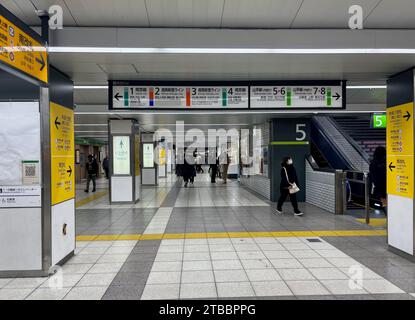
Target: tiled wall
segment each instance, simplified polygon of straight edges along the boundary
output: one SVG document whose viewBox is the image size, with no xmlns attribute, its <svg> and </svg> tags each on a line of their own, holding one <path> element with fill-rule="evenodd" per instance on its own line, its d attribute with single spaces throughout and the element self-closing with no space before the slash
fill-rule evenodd
<svg viewBox="0 0 415 320">
<path fill-rule="evenodd" d="M 333 213 L 335 213 L 335 175 L 334 173 L 314 171 L 313 170 L 307 160 L 306 163 L 306 202 Z"/>
<path fill-rule="evenodd" d="M 253 175 L 255 176 L 241 176 L 240 180 L 241 184 L 252 190 L 257 193 L 263 196 L 267 199 L 270 200 L 271 192 L 271 180 L 268 178 L 263 176 L 257 175 Z"/>
</svg>

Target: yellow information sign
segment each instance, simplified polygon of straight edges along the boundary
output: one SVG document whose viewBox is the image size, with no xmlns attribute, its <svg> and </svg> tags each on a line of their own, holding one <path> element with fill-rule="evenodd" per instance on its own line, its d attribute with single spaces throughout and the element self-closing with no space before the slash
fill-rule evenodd
<svg viewBox="0 0 415 320">
<path fill-rule="evenodd" d="M 51 143 L 51 190 L 52 206 L 75 197 L 75 166 L 74 135 L 74 112 L 72 110 L 51 102 L 50 107 L 50 121 Z"/>
<path fill-rule="evenodd" d="M 45 47 L 0 14 L 0 61 L 25 73 L 33 77 L 46 83 L 48 82 L 48 70 L 47 53 Z"/>
<path fill-rule="evenodd" d="M 414 122 L 413 118 L 414 114 L 414 103 L 409 103 L 398 106 L 387 108 L 387 193 L 405 197 L 413 198 L 414 192 Z"/>
</svg>

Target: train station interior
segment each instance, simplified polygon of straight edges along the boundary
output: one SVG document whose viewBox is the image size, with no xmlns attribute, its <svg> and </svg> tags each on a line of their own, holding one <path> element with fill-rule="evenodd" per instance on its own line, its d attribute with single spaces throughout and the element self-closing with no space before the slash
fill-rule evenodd
<svg viewBox="0 0 415 320">
<path fill-rule="evenodd" d="M 0 0 L 0 300 L 342 300 L 415 300 L 414 140 L 415 62 L 415 3 L 410 0 L 91 0 Z"/>
</svg>

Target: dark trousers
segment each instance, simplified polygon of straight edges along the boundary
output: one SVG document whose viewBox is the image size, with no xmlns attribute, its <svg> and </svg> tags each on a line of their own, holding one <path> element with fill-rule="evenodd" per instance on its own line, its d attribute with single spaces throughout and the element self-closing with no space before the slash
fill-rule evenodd
<svg viewBox="0 0 415 320">
<path fill-rule="evenodd" d="M 280 210 L 282 209 L 282 206 L 288 195 L 290 198 L 292 205 L 295 212 L 299 212 L 297 198 L 295 192 L 294 194 L 290 194 L 288 189 L 284 188 L 280 188 L 280 195 L 277 206 L 277 209 Z"/>
<path fill-rule="evenodd" d="M 109 168 L 106 168 L 104 169 L 106 178 L 109 179 Z"/>
<path fill-rule="evenodd" d="M 88 173 L 87 180 L 86 190 L 89 190 L 89 186 L 92 179 L 93 187 L 93 191 L 97 190 L 96 189 L 96 175 L 94 174 L 91 175 L 89 174 Z"/>
<path fill-rule="evenodd" d="M 216 178 L 218 169 L 217 166 L 212 166 L 211 169 L 211 183 L 215 183 L 216 182 Z"/>
</svg>

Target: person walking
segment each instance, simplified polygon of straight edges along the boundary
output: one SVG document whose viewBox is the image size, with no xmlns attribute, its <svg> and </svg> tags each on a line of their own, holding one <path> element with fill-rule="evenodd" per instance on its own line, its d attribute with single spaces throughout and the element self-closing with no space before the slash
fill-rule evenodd
<svg viewBox="0 0 415 320">
<path fill-rule="evenodd" d="M 106 179 L 109 179 L 109 160 L 107 155 L 103 160 L 102 167 L 103 165 L 103 171 L 104 169 Z"/>
<path fill-rule="evenodd" d="M 370 164 L 369 169 L 369 179 L 371 188 L 371 197 L 381 202 L 383 210 L 386 216 L 387 214 L 386 208 L 387 204 L 386 179 L 386 174 L 387 170 L 386 165 L 386 149 L 382 146 L 378 146 L 374 152 L 373 158 Z"/>
<path fill-rule="evenodd" d="M 290 197 L 290 200 L 293 207 L 295 216 L 300 216 L 304 214 L 299 210 L 297 201 L 296 194 L 299 190 L 298 185 L 298 180 L 295 168 L 293 164 L 292 157 L 288 156 L 288 157 L 283 158 L 281 165 L 281 175 L 280 192 L 280 196 L 277 204 L 276 213 L 283 214 L 282 208 L 283 204 L 288 196 Z"/>
<path fill-rule="evenodd" d="M 86 163 L 87 181 L 86 189 L 83 191 L 88 192 L 89 192 L 89 187 L 91 180 L 93 184 L 93 188 L 92 192 L 95 192 L 96 190 L 96 178 L 98 174 L 98 166 L 97 162 L 93 156 L 94 155 L 89 155 L 88 158 L 88 162 Z"/>
<path fill-rule="evenodd" d="M 198 173 L 202 173 L 203 175 L 204 171 L 202 167 L 202 158 L 200 154 L 198 153 L 196 156 L 196 172 Z"/>
<path fill-rule="evenodd" d="M 191 155 L 186 155 L 186 149 L 184 152 L 184 161 L 182 165 L 181 164 L 181 169 L 184 182 L 184 187 L 187 188 L 188 186 L 189 180 L 192 184 L 193 183 L 195 174 L 195 170 L 194 161 Z"/>
<path fill-rule="evenodd" d="M 211 179 L 211 183 L 216 183 L 216 179 L 218 172 L 219 159 L 216 156 L 216 151 L 213 155 L 213 153 L 209 153 L 209 165 L 210 163 L 209 171 Z"/>
<path fill-rule="evenodd" d="M 226 150 L 221 154 L 222 170 L 222 175 L 223 183 L 225 184 L 227 183 L 229 164 L 230 166 L 230 158 L 227 150 Z"/>
</svg>

